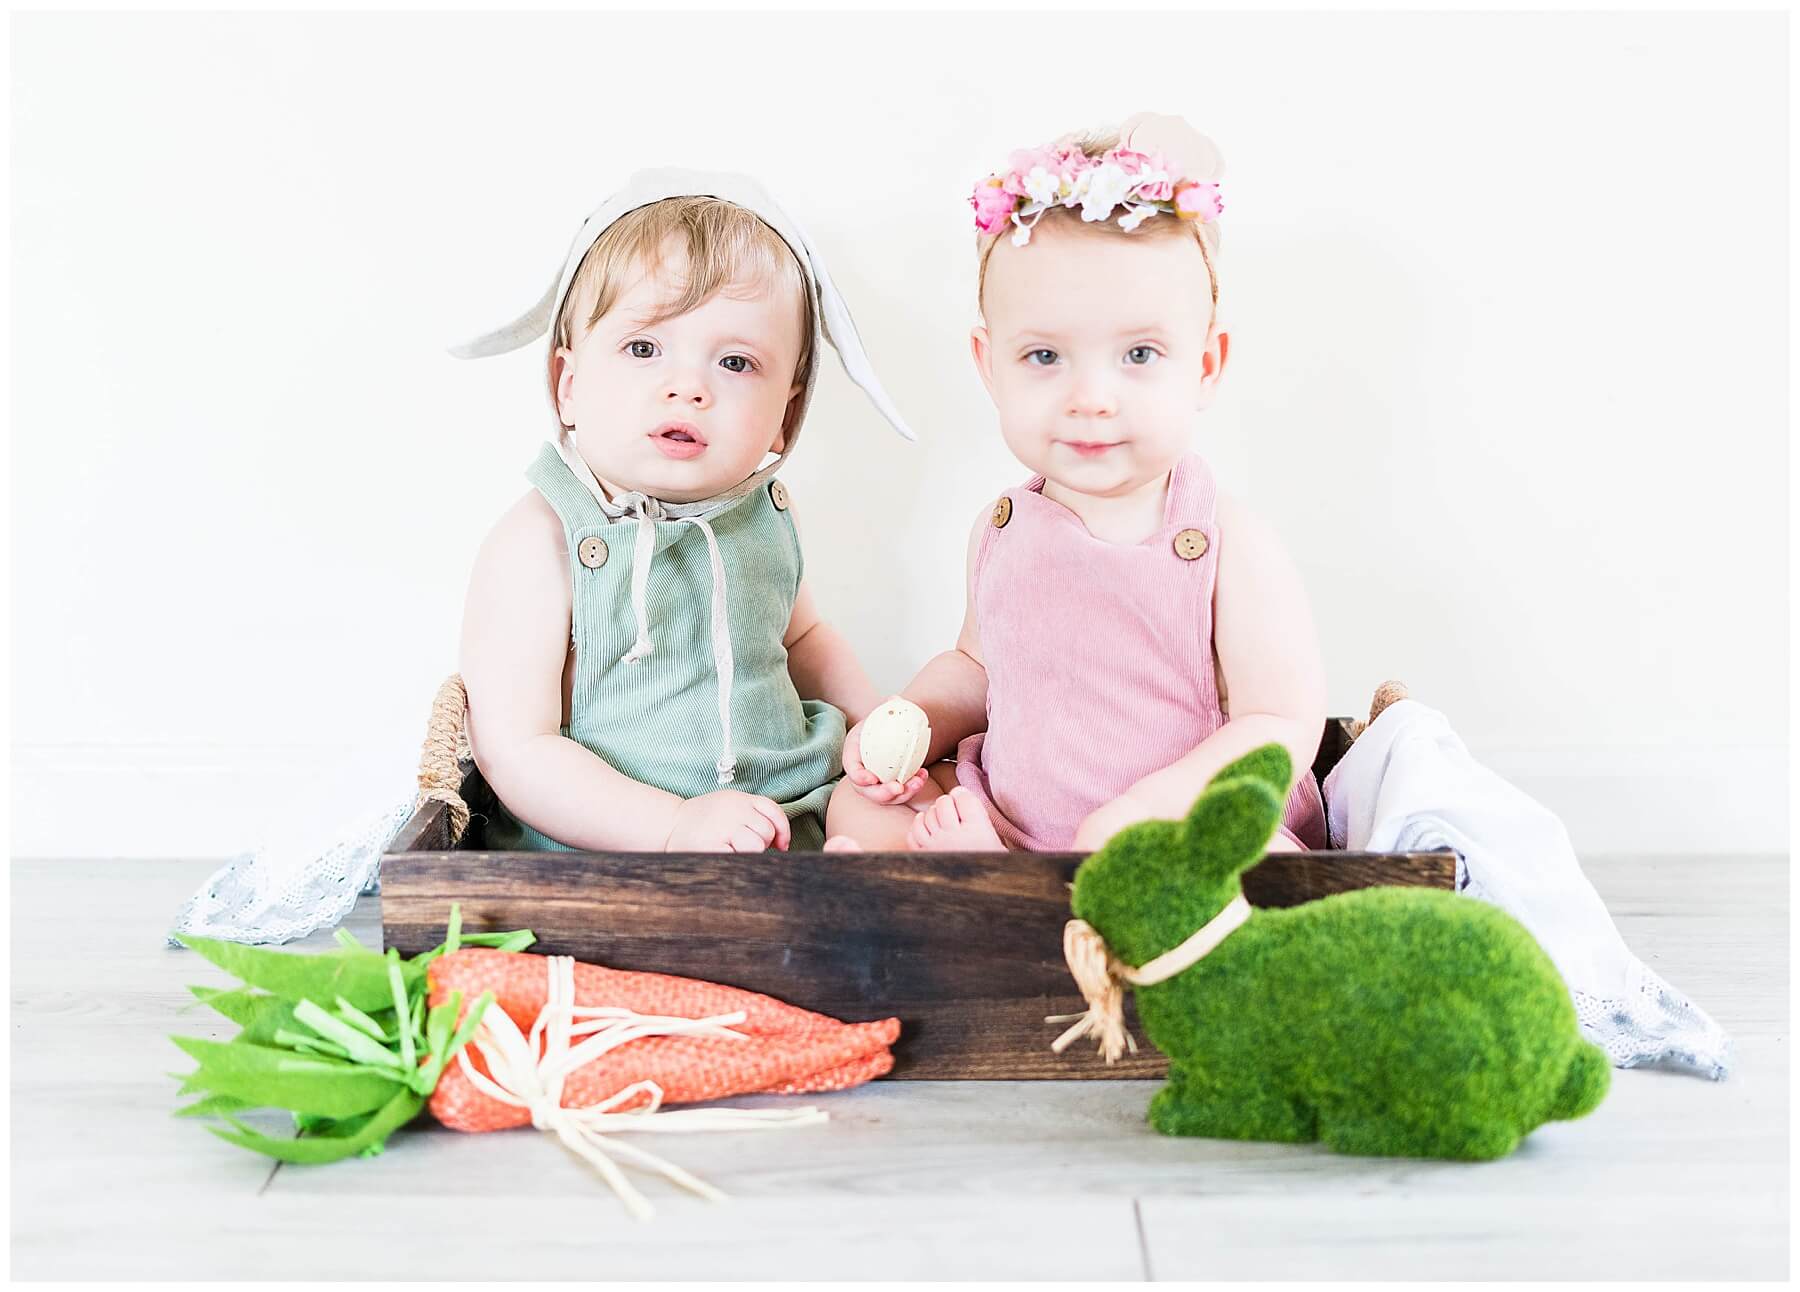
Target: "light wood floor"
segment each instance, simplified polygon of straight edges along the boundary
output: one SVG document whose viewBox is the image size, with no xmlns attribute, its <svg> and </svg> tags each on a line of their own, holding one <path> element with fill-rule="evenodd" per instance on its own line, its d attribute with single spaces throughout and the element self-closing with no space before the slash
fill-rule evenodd
<svg viewBox="0 0 1800 1292">
<path fill-rule="evenodd" d="M 12 884 L 12 1276 L 23 1279 L 480 1278 L 1002 1278 L 1183 1279 L 1284 1278 L 1786 1278 L 1789 1258 L 1789 861 L 1768 857 L 1589 861 L 1587 868 L 1633 949 L 1734 1033 L 1736 1070 L 1721 1084 L 1661 1071 L 1622 1071 L 1595 1115 L 1539 1129 L 1509 1160 L 1478 1165 L 1341 1157 L 1313 1147 L 1160 1138 L 1142 1123 L 1153 1082 L 883 1083 L 816 1099 L 832 1116 L 827 1126 L 763 1134 L 661 1137 L 648 1145 L 731 1193 L 729 1205 L 710 1205 L 646 1178 L 658 1218 L 634 1224 L 597 1178 L 550 1137 L 526 1130 L 468 1137 L 422 1122 L 396 1136 L 384 1156 L 318 1168 L 276 1166 L 172 1118 L 176 1074 L 190 1067 L 167 1034 L 225 1036 L 232 1030 L 206 1011 L 184 1012 L 186 983 L 224 983 L 209 963 L 161 944 L 176 908 L 212 868 L 205 862 L 14 862 Z M 350 926 L 367 945 L 379 942 L 378 899 L 364 899 Z"/>
</svg>

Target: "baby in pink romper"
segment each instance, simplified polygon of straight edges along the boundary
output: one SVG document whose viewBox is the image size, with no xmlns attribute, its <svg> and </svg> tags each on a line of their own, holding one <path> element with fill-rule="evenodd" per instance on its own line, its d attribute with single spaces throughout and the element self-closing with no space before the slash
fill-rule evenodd
<svg viewBox="0 0 1800 1292">
<path fill-rule="evenodd" d="M 969 537 L 966 616 L 956 648 L 932 659 L 901 694 L 926 710 L 933 731 L 926 767 L 904 784 L 882 783 L 860 761 L 860 726 L 850 731 L 827 823 L 828 849 L 1091 850 L 1133 821 L 1180 818 L 1217 769 L 1270 740 L 1288 745 L 1297 774 L 1276 848 L 1325 848 L 1324 808 L 1310 769 L 1325 722 L 1323 668 L 1303 587 L 1279 540 L 1241 502 L 1221 492 L 1192 442 L 1224 370 L 1230 340 L 1218 317 L 1218 151 L 1177 117 L 1138 116 L 1108 138 L 1073 138 L 1013 155 L 1004 170 L 975 188 L 982 322 L 972 330 L 973 356 L 998 412 L 1002 437 L 1033 478 L 984 507 Z"/>
</svg>

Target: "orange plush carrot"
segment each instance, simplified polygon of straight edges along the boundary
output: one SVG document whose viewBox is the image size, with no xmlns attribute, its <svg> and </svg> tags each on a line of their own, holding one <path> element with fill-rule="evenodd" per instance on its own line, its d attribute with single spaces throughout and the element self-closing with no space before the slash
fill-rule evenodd
<svg viewBox="0 0 1800 1292">
<path fill-rule="evenodd" d="M 530 933 L 462 935 L 454 906 L 445 944 L 410 960 L 369 952 L 341 933 L 342 948 L 322 955 L 294 955 L 193 937 L 182 941 L 241 978 L 247 987 L 229 992 L 195 987 L 194 994 L 244 1028 L 230 1043 L 174 1037 L 200 1064 L 181 1089 L 204 1096 L 178 1114 L 218 1116 L 233 1128 L 213 1131 L 229 1141 L 291 1162 L 323 1162 L 381 1151 L 389 1134 L 426 1107 L 445 1126 L 473 1133 L 536 1124 L 594 1165 L 640 1218 L 650 1215 L 649 1203 L 620 1174 L 614 1156 L 653 1170 L 706 1197 L 718 1192 L 658 1157 L 610 1138 L 619 1131 L 776 1128 L 821 1123 L 826 1114 L 813 1109 L 662 1108 L 666 1104 L 695 1104 L 752 1092 L 791 1094 L 845 1089 L 889 1072 L 899 1020 L 849 1024 L 754 993 L 687 978 L 579 964 L 567 957 L 524 954 Z M 286 1140 L 254 1131 L 235 1115 L 263 1105 L 292 1111 L 300 1136 Z"/>
<path fill-rule="evenodd" d="M 888 1047 L 898 1038 L 898 1019 L 854 1025 L 782 1003 L 770 997 L 699 980 L 578 963 L 572 966 L 576 1007 L 608 1007 L 641 1016 L 704 1019 L 742 1012 L 743 1022 L 729 1025 L 737 1034 L 649 1035 L 601 1054 L 574 1070 L 564 1084 L 561 1103 L 566 1107 L 592 1107 L 637 1082 L 655 1082 L 666 1104 L 698 1103 L 754 1092 L 790 1094 L 843 1090 L 887 1073 L 894 1062 Z M 546 957 L 475 948 L 444 956 L 428 967 L 429 1005 L 438 1007 L 459 991 L 464 1001 L 492 992 L 496 1004 L 522 1032 L 529 1032 L 545 1009 L 549 993 Z M 501 1102 L 479 1089 L 460 1063 L 448 1066 L 430 1099 L 429 1110 L 444 1125 L 463 1131 L 487 1131 L 530 1124 L 530 1111 Z M 484 1057 L 464 1051 L 469 1065 L 490 1076 Z M 647 1098 L 620 1107 L 621 1112 L 643 1105 Z"/>
</svg>

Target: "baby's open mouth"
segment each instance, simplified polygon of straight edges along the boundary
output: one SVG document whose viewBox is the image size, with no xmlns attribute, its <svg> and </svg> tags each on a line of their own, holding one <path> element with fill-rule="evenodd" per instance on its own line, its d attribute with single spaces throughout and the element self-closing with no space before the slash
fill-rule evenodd
<svg viewBox="0 0 1800 1292">
<path fill-rule="evenodd" d="M 704 437 L 692 423 L 671 421 L 659 425 L 653 433 L 654 437 L 672 440 L 676 442 L 705 445 L 706 441 Z"/>
<path fill-rule="evenodd" d="M 666 455 L 677 456 L 691 456 L 703 450 L 707 443 L 703 436 L 692 423 L 670 421 L 656 427 L 651 436 Z"/>
</svg>

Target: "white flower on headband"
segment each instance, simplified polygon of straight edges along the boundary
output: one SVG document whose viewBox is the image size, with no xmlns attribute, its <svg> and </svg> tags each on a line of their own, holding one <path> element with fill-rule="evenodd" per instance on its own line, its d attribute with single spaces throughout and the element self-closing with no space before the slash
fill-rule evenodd
<svg viewBox="0 0 1800 1292">
<path fill-rule="evenodd" d="M 1032 203 L 1049 206 L 1062 199 L 1064 182 L 1061 176 L 1047 171 L 1042 165 L 1034 168 L 1030 174 L 1024 177 L 1023 183 L 1027 195 Z"/>
<path fill-rule="evenodd" d="M 1028 244 L 1031 233 L 1037 221 L 1047 207 L 1034 210 L 1028 223 L 1016 210 L 1010 218 L 1016 229 L 1011 239 L 1013 246 L 1024 246 Z"/>
<path fill-rule="evenodd" d="M 1146 219 L 1152 215 L 1156 214 L 1158 209 L 1154 203 L 1141 203 L 1132 205 L 1128 213 L 1119 219 L 1118 223 L 1122 229 L 1128 232 L 1134 229 Z"/>
<path fill-rule="evenodd" d="M 1104 161 L 1099 165 L 1086 171 L 1079 186 L 1083 221 L 1096 222 L 1109 218 L 1114 208 L 1125 203 L 1127 193 L 1136 183 L 1135 177 L 1127 174 L 1119 165 Z"/>
</svg>

